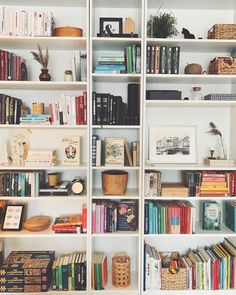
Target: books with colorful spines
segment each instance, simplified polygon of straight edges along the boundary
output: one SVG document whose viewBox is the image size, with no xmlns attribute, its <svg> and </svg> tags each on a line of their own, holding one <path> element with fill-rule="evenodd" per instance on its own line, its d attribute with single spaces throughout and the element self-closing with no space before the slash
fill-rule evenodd
<svg viewBox="0 0 236 295">
<path fill-rule="evenodd" d="M 211 248 L 206 246 L 204 249 L 210 257 L 211 259 L 211 270 L 212 274 L 211 281 L 211 286 L 212 290 L 216 290 L 219 289 L 219 261 L 215 254 L 214 253 Z"/>
<path fill-rule="evenodd" d="M 92 285 L 95 290 L 104 290 L 107 283 L 108 278 L 107 263 L 107 257 L 105 253 L 104 252 L 100 252 L 98 253 L 94 253 L 92 259 Z"/>
<path fill-rule="evenodd" d="M 221 228 L 221 213 L 220 204 L 214 201 L 207 201 L 203 203 L 203 221 L 202 228 L 205 230 L 220 230 Z"/>
<path fill-rule="evenodd" d="M 211 247 L 216 256 L 218 257 L 220 265 L 219 285 L 219 289 L 226 289 L 226 286 L 227 282 L 226 277 L 227 261 L 225 255 L 222 253 L 217 244 L 215 244 L 211 246 Z"/>
<path fill-rule="evenodd" d="M 87 233 L 87 206 L 88 205 L 84 204 L 82 206 L 82 231 L 83 233 Z"/>
<path fill-rule="evenodd" d="M 228 201 L 226 202 L 225 203 L 225 225 L 233 231 L 236 232 L 236 202 L 232 201 Z"/>
<path fill-rule="evenodd" d="M 60 217 L 56 217 L 53 225 L 52 226 L 52 230 L 58 230 L 69 227 L 75 228 L 73 227 L 77 226 L 75 227 L 83 225 L 82 224 L 82 218 L 81 214 L 76 214 L 78 215 L 69 215 Z"/>
</svg>

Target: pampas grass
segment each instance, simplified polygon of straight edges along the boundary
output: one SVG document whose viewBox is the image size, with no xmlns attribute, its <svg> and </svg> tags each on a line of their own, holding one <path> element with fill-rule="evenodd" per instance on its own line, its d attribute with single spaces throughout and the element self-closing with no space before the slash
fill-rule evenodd
<svg viewBox="0 0 236 295">
<path fill-rule="evenodd" d="M 43 52 L 39 44 L 37 44 L 38 49 L 38 53 L 31 51 L 32 55 L 33 55 L 34 59 L 35 60 L 40 63 L 43 69 L 47 69 L 48 64 L 49 60 L 49 56 L 48 49 L 47 47 L 46 50 L 45 55 Z"/>
</svg>

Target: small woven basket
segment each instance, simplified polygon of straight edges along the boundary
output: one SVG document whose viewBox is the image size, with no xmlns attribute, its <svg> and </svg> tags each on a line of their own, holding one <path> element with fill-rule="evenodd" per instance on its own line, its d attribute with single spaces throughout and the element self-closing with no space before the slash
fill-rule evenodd
<svg viewBox="0 0 236 295">
<path fill-rule="evenodd" d="M 236 39 L 236 24 L 215 24 L 208 32 L 208 39 Z"/>
<path fill-rule="evenodd" d="M 130 261 L 130 257 L 127 255 L 115 255 L 112 259 L 112 285 L 116 287 L 124 288 L 129 286 L 131 282 L 131 278 Z"/>
<path fill-rule="evenodd" d="M 234 59 L 230 57 L 218 57 L 216 58 L 210 62 L 209 69 L 209 74 L 215 74 L 228 75 L 232 75 L 236 74 L 236 59 Z"/>
</svg>

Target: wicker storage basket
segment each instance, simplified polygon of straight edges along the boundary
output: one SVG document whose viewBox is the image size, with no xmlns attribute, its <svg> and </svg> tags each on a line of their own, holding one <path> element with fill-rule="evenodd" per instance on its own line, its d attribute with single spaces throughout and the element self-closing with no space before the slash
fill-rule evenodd
<svg viewBox="0 0 236 295">
<path fill-rule="evenodd" d="M 187 270 L 178 252 L 175 252 L 170 255 L 171 256 L 174 254 L 177 259 L 178 259 L 180 267 L 177 273 L 172 273 L 169 268 L 162 267 L 161 272 L 161 289 L 164 290 L 186 290 L 187 288 Z"/>
<path fill-rule="evenodd" d="M 130 259 L 131 258 L 127 255 L 123 254 L 116 254 L 112 259 L 112 285 L 116 287 L 127 287 L 130 285 L 131 281 Z"/>
<path fill-rule="evenodd" d="M 215 24 L 208 32 L 208 39 L 236 39 L 236 24 Z"/>
<path fill-rule="evenodd" d="M 236 59 L 234 59 L 230 57 L 218 57 L 216 58 L 210 62 L 209 69 L 209 74 L 215 74 L 228 75 L 232 75 L 236 74 Z"/>
</svg>

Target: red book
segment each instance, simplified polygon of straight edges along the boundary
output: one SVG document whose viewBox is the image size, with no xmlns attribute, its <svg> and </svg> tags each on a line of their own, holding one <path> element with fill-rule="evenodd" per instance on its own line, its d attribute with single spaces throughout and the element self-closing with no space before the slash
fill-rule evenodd
<svg viewBox="0 0 236 295">
<path fill-rule="evenodd" d="M 92 205 L 92 233 L 96 233 L 96 205 L 94 202 Z"/>
<path fill-rule="evenodd" d="M 83 233 L 87 233 L 87 208 L 86 204 L 83 204 L 82 209 L 82 229 Z"/>
<path fill-rule="evenodd" d="M 79 125 L 80 119 L 79 115 L 80 117 L 79 105 L 79 97 L 77 97 L 79 96 L 75 97 L 75 101 L 76 113 L 76 125 Z"/>
<path fill-rule="evenodd" d="M 81 96 L 79 96 L 79 125 L 83 125 L 84 119 L 84 98 L 81 94 Z"/>
<path fill-rule="evenodd" d="M 50 102 L 49 105 L 49 110 L 51 122 L 52 124 L 54 122 L 53 109 L 52 102 Z"/>
<path fill-rule="evenodd" d="M 83 91 L 84 103 L 83 112 L 84 110 L 83 123 L 85 125 L 87 125 L 87 91 Z"/>
<path fill-rule="evenodd" d="M 61 231 L 68 230 L 72 230 L 76 231 L 77 227 L 77 225 L 71 225 L 65 226 L 67 225 L 63 226 L 52 225 L 52 230 L 63 230 Z"/>
</svg>

